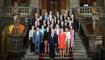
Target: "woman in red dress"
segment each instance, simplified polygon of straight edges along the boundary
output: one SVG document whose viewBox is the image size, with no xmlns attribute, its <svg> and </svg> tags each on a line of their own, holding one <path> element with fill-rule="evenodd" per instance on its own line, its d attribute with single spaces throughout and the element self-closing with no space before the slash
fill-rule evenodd
<svg viewBox="0 0 105 60">
<path fill-rule="evenodd" d="M 60 51 L 60 56 L 63 57 L 64 57 L 66 46 L 66 35 L 63 31 L 63 29 L 61 29 L 61 31 L 59 35 L 58 36 L 58 47 Z"/>
</svg>

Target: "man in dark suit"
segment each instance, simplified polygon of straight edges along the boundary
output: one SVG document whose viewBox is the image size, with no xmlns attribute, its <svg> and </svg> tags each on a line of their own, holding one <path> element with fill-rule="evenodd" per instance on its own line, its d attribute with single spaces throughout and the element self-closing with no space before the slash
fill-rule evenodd
<svg viewBox="0 0 105 60">
<path fill-rule="evenodd" d="M 53 29 L 52 28 L 51 33 L 49 36 L 49 45 L 50 53 L 49 54 L 50 58 L 55 58 L 55 44 L 57 37 L 57 35 Z"/>
<path fill-rule="evenodd" d="M 39 54 L 40 52 L 40 46 L 42 42 L 42 34 L 39 29 L 39 28 L 38 26 L 36 30 L 33 34 L 33 41 L 35 50 L 35 54 Z"/>
<path fill-rule="evenodd" d="M 47 20 L 48 18 L 48 13 L 46 11 L 44 16 L 42 16 L 42 20 Z"/>
</svg>

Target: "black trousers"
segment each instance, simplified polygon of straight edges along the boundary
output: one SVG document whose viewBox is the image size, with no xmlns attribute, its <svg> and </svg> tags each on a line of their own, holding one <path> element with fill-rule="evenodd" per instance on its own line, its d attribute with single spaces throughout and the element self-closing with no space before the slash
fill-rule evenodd
<svg viewBox="0 0 105 60">
<path fill-rule="evenodd" d="M 53 45 L 49 45 L 50 52 L 49 53 L 50 58 L 54 58 L 55 56 L 55 46 Z"/>
<path fill-rule="evenodd" d="M 33 44 L 32 39 L 31 37 L 30 44 L 30 48 L 31 52 L 34 52 L 35 51 L 34 46 L 34 42 Z"/>
</svg>

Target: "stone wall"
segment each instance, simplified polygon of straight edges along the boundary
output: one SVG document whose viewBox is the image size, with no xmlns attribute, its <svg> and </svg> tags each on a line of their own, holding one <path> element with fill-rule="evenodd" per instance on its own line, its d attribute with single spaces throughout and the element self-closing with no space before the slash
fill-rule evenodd
<svg viewBox="0 0 105 60">
<path fill-rule="evenodd" d="M 105 11 L 105 0 L 104 1 L 104 5 L 103 3 L 104 7 L 103 6 L 104 9 L 104 13 Z"/>
<path fill-rule="evenodd" d="M 104 4 L 104 0 L 96 0 L 97 6 L 103 6 Z"/>
<path fill-rule="evenodd" d="M 39 12 L 39 8 L 40 6 L 39 2 L 41 1 L 37 0 L 30 0 L 30 7 L 37 9 L 36 11 Z"/>
<path fill-rule="evenodd" d="M 96 0 L 96 2 L 97 6 L 101 6 L 102 8 L 102 12 L 104 12 L 105 14 L 105 0 Z"/>
</svg>

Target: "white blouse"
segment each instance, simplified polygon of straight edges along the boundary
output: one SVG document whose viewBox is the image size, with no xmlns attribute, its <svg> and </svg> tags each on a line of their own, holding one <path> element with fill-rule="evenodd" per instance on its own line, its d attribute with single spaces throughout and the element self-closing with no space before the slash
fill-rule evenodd
<svg viewBox="0 0 105 60">
<path fill-rule="evenodd" d="M 29 30 L 29 38 L 33 37 L 33 32 L 34 34 L 35 30 Z"/>
<path fill-rule="evenodd" d="M 59 36 L 59 31 L 60 33 L 59 29 L 56 29 L 57 36 L 58 34 Z"/>
<path fill-rule="evenodd" d="M 66 32 L 66 39 L 70 39 L 71 35 L 70 36 L 70 32 Z"/>
</svg>

